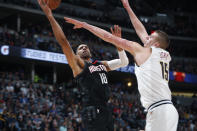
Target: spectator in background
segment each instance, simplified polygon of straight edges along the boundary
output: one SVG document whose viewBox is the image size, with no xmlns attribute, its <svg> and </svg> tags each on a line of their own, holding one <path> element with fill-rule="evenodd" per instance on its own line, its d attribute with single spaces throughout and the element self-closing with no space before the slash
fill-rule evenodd
<svg viewBox="0 0 197 131">
<path fill-rule="evenodd" d="M 3 114 L 3 113 L 6 108 L 5 102 L 0 96 L 0 115 Z"/>
<path fill-rule="evenodd" d="M 21 89 L 20 87 L 21 93 L 25 96 L 27 96 L 29 90 L 28 89 L 25 84 L 22 84 Z"/>
<path fill-rule="evenodd" d="M 30 120 L 27 121 L 26 130 L 31 131 L 33 131 L 32 125 L 32 121 Z M 24 123 L 23 122 L 23 124 L 24 124 Z"/>
<path fill-rule="evenodd" d="M 6 87 L 6 90 L 11 93 L 15 92 L 14 91 L 14 87 L 11 82 L 11 80 Z"/>
<path fill-rule="evenodd" d="M 67 124 L 68 122 L 66 118 L 65 119 L 60 127 L 60 131 L 67 131 Z"/>
<path fill-rule="evenodd" d="M 29 102 L 27 98 L 23 93 L 22 96 L 20 99 L 20 103 L 23 104 L 27 104 Z"/>
<path fill-rule="evenodd" d="M 39 130 L 40 130 L 41 126 L 40 128 L 41 122 L 41 118 L 39 118 L 39 115 L 35 113 L 33 113 L 33 117 L 32 121 L 34 125 L 34 129 Z"/>
<path fill-rule="evenodd" d="M 180 82 L 184 82 L 184 80 L 186 76 L 187 75 L 183 72 L 178 72 L 174 71 L 173 73 L 174 79 L 175 81 Z"/>
</svg>

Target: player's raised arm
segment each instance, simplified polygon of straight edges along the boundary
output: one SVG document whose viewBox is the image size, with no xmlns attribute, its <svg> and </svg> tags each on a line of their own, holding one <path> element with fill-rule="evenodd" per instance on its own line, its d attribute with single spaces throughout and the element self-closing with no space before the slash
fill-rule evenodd
<svg viewBox="0 0 197 131">
<path fill-rule="evenodd" d="M 115 36 L 108 32 L 102 29 L 95 26 L 93 26 L 87 23 L 78 21 L 79 20 L 71 19 L 73 18 L 64 17 L 64 18 L 68 24 L 69 23 L 74 24 L 74 29 L 83 28 L 87 29 L 88 30 L 100 38 L 107 42 L 112 43 L 112 44 L 121 48 L 129 52 L 135 57 L 137 53 L 142 51 L 143 49 L 143 47 L 139 44 L 136 42 L 125 40 L 127 39 L 120 38 L 116 36 Z"/>
<path fill-rule="evenodd" d="M 116 47 L 118 51 L 119 59 L 116 59 L 108 61 L 102 61 L 103 64 L 107 67 L 108 67 L 108 71 L 113 70 L 115 70 L 119 68 L 127 66 L 129 63 L 128 57 L 127 56 L 125 52 L 122 48 Z M 113 35 L 114 35 L 121 38 L 121 28 L 117 25 L 114 26 L 114 31 L 112 27 L 110 28 Z"/>
<path fill-rule="evenodd" d="M 43 0 L 38 0 L 38 2 L 43 11 L 47 17 L 52 27 L 53 32 L 58 42 L 62 48 L 63 51 L 66 56 L 66 57 L 68 61 L 68 63 L 71 67 L 73 71 L 73 75 L 78 74 L 77 71 L 78 73 L 78 68 L 77 61 L 79 60 L 77 56 L 74 53 L 65 35 L 60 26 L 53 16 L 51 9 L 49 8 L 46 2 L 46 1 Z M 48 2 L 48 0 L 47 1 Z"/>
<path fill-rule="evenodd" d="M 144 26 L 141 22 L 137 17 L 131 8 L 129 4 L 128 0 L 121 0 L 125 9 L 126 9 L 128 13 L 133 26 L 134 26 L 134 28 L 137 34 L 143 43 L 145 45 L 146 45 L 148 36 L 148 34 Z"/>
</svg>

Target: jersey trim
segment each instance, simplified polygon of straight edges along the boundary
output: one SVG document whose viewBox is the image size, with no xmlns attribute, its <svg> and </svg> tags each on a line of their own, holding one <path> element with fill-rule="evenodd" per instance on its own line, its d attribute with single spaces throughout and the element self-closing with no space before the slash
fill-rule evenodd
<svg viewBox="0 0 197 131">
<path fill-rule="evenodd" d="M 96 64 L 98 61 L 99 60 L 94 60 L 96 61 L 92 62 L 92 64 Z"/>
<path fill-rule="evenodd" d="M 170 100 L 166 99 L 167 100 L 162 100 L 154 103 L 149 106 L 147 110 L 148 111 L 149 111 L 155 108 L 164 104 L 172 104 L 172 102 Z"/>
</svg>

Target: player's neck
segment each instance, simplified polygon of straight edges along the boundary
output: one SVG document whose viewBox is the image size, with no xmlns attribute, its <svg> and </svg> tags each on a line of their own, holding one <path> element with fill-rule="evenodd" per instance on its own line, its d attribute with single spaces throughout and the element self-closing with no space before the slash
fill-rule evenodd
<svg viewBox="0 0 197 131">
<path fill-rule="evenodd" d="M 91 63 L 93 61 L 89 58 L 85 59 L 82 59 L 85 61 Z"/>
</svg>

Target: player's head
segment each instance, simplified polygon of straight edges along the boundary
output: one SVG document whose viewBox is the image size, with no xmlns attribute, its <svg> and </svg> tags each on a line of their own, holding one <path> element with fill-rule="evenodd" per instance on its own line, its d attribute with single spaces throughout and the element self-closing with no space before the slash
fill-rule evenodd
<svg viewBox="0 0 197 131">
<path fill-rule="evenodd" d="M 80 44 L 82 45 L 79 45 L 76 51 L 77 56 L 78 55 L 83 59 L 88 59 L 92 57 L 91 52 L 90 54 L 90 50 L 88 46 L 84 44 Z"/>
<path fill-rule="evenodd" d="M 147 43 L 145 43 L 145 47 L 148 47 L 153 46 L 158 47 L 164 49 L 168 48 L 168 47 L 170 43 L 168 36 L 166 33 L 160 30 L 158 30 L 154 31 L 148 38 L 147 36 Z"/>
</svg>

